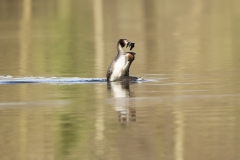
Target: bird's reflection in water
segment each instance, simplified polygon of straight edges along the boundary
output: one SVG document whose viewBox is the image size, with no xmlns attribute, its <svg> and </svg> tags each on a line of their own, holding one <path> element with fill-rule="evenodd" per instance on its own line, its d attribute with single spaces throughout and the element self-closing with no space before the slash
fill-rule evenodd
<svg viewBox="0 0 240 160">
<path fill-rule="evenodd" d="M 134 107 L 134 105 L 131 100 L 130 97 L 133 97 L 133 93 L 130 92 L 130 86 L 129 82 L 111 82 L 107 84 L 108 86 L 108 90 L 111 94 L 114 99 L 115 99 L 114 104 L 113 104 L 115 109 L 118 113 L 119 117 L 119 122 L 125 123 L 132 122 L 136 121 L 136 111 Z"/>
</svg>

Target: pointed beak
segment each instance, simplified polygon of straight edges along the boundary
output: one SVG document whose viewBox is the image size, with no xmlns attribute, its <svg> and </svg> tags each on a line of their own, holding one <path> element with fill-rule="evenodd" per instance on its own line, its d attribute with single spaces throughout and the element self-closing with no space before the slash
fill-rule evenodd
<svg viewBox="0 0 240 160">
<path fill-rule="evenodd" d="M 126 46 L 127 47 L 125 48 L 130 47 L 130 49 L 131 51 L 134 47 L 135 43 L 129 41 Z"/>
</svg>

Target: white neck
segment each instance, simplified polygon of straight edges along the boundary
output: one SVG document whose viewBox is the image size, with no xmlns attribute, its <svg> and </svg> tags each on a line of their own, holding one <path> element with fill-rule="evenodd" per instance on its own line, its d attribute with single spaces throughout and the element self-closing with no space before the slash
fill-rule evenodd
<svg viewBox="0 0 240 160">
<path fill-rule="evenodd" d="M 124 51 L 121 45 L 120 44 L 119 42 L 117 45 L 117 49 L 119 54 L 124 53 Z"/>
</svg>

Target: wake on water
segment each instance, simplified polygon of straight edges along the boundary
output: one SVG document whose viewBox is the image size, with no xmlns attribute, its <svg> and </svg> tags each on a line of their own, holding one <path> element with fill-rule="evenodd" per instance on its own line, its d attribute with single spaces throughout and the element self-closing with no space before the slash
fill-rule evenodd
<svg viewBox="0 0 240 160">
<path fill-rule="evenodd" d="M 11 84 L 28 83 L 94 83 L 107 82 L 107 79 L 105 78 L 87 78 L 71 77 L 67 78 L 63 77 L 52 77 L 48 78 L 44 77 L 20 77 L 4 76 L 0 76 L 0 84 Z M 135 82 L 142 81 L 144 80 L 140 78 L 140 79 Z"/>
<path fill-rule="evenodd" d="M 67 78 L 63 77 L 52 77 L 48 78 L 44 77 L 15 77 L 17 78 L 10 76 L 1 76 L 0 79 L 0 84 L 7 84 L 24 83 L 92 83 L 103 82 L 107 82 L 106 78 L 85 78 L 71 77 Z"/>
</svg>

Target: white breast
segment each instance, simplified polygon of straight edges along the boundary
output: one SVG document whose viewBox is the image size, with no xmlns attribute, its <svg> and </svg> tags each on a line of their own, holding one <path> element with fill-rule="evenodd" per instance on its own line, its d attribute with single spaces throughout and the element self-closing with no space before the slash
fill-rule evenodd
<svg viewBox="0 0 240 160">
<path fill-rule="evenodd" d="M 113 67 L 113 71 L 111 77 L 110 76 L 110 81 L 115 81 L 119 79 L 122 73 L 122 70 L 126 64 L 126 56 L 124 55 L 120 55 L 115 63 Z"/>
</svg>

